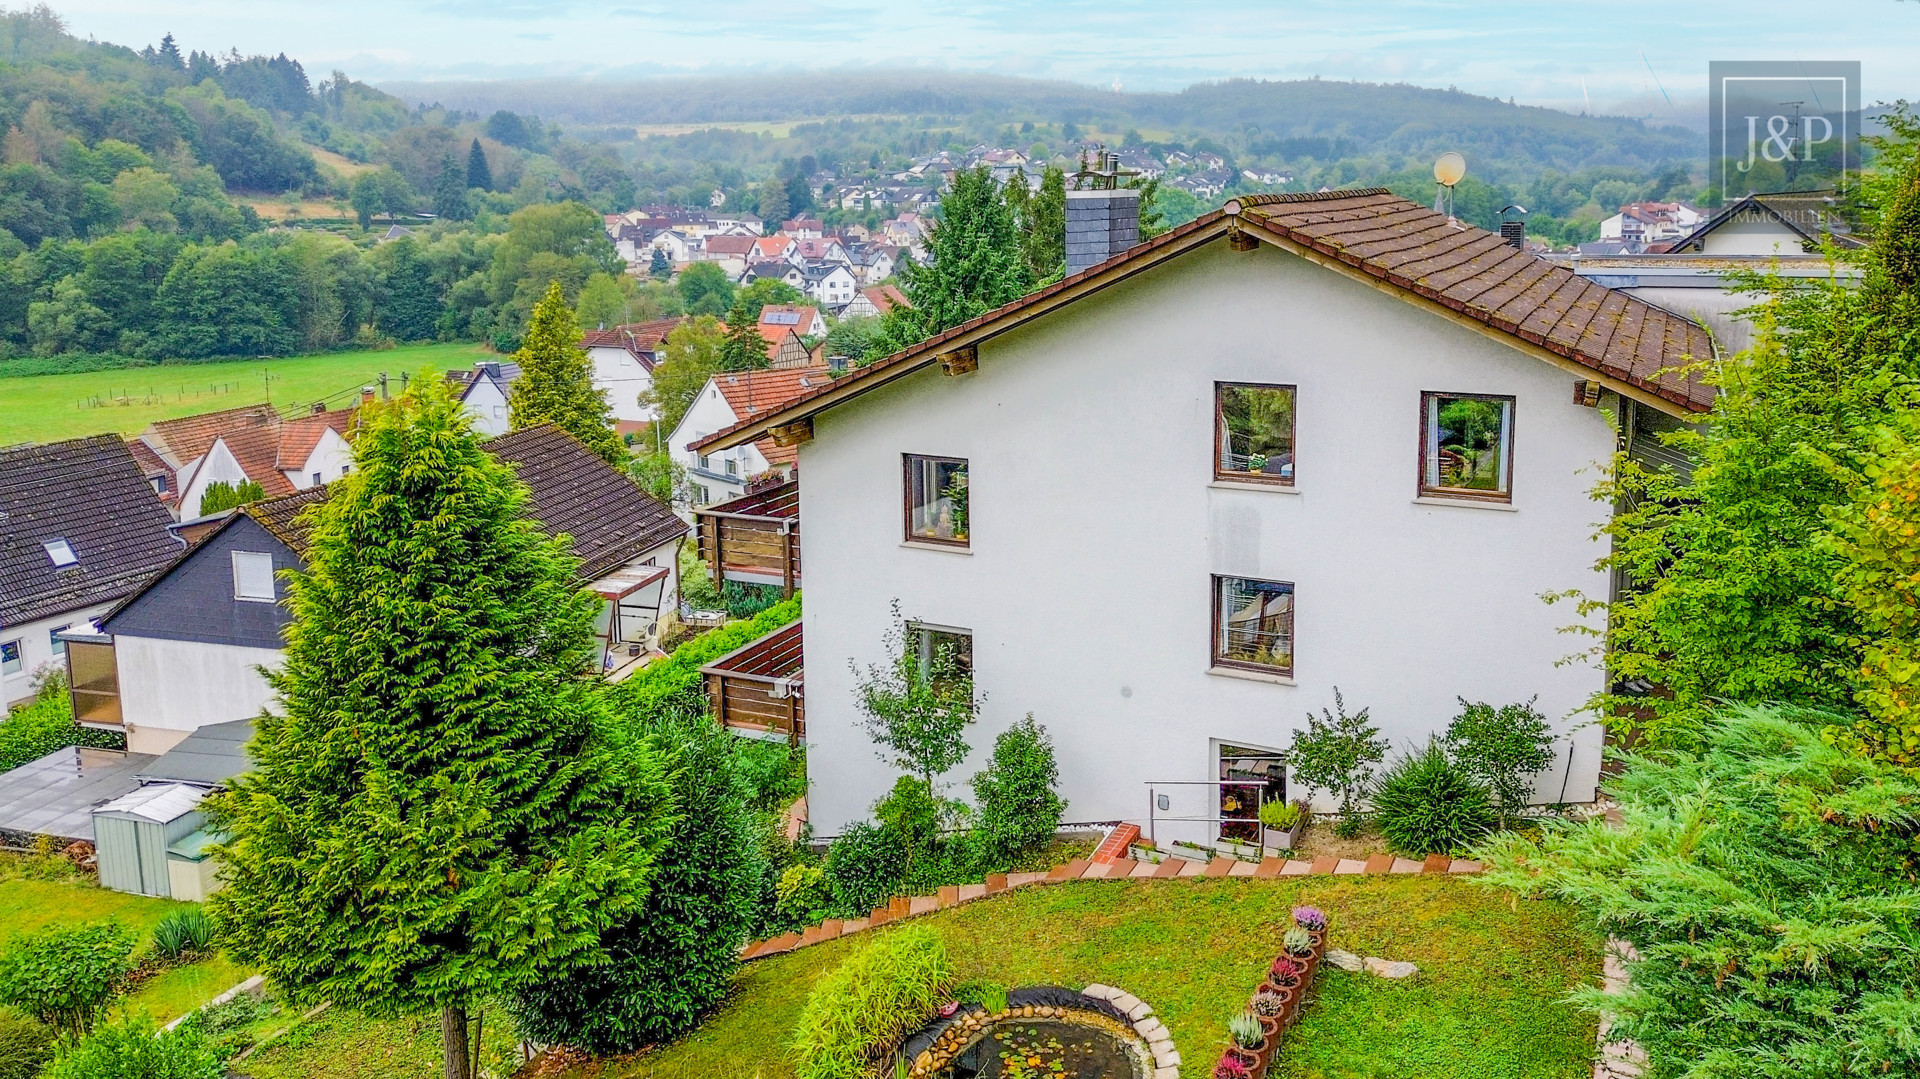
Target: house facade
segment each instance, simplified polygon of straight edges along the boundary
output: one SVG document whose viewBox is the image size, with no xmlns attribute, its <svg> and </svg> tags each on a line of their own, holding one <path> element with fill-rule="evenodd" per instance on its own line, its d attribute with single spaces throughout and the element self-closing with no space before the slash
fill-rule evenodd
<svg viewBox="0 0 1920 1079">
<path fill-rule="evenodd" d="M 686 472 L 693 507 L 706 506 L 743 495 L 749 482 L 771 472 L 790 477 L 796 457 L 793 448 L 779 446 L 768 438 L 712 453 L 693 451 L 691 443 L 774 408 L 793 397 L 827 383 L 832 378 L 825 366 L 721 373 L 710 378 L 668 440 L 669 454 Z"/>
<path fill-rule="evenodd" d="M 281 495 L 337 479 L 351 464 L 349 437 L 356 412 L 354 407 L 329 410 L 318 402 L 305 414 L 284 418 L 270 405 L 256 405 L 155 422 L 139 435 L 133 448 L 160 499 L 183 521 L 201 517 L 201 503 L 210 485 L 258 483 L 266 496 Z M 362 403 L 373 399 L 372 389 L 362 390 Z"/>
<path fill-rule="evenodd" d="M 205 725 L 252 718 L 270 705 L 273 692 L 261 672 L 283 662 L 283 630 L 291 618 L 282 571 L 303 569 L 308 537 L 299 513 L 328 496 L 326 486 L 248 505 L 107 613 L 93 648 L 111 648 L 109 662 L 117 675 L 117 721 L 92 723 L 123 730 L 132 753 L 163 753 Z M 544 425 L 487 441 L 486 448 L 511 466 L 531 493 L 529 513 L 549 534 L 570 534 L 581 586 L 602 595 L 603 605 L 598 625 L 603 666 L 615 674 L 633 668 L 656 647 L 661 616 L 678 602 L 677 548 L 688 527 L 667 508 L 556 427 Z"/>
<path fill-rule="evenodd" d="M 102 436 L 0 449 L 0 677 L 0 722 L 7 707 L 33 697 L 36 677 L 43 669 L 65 665 L 64 645 L 57 635 L 71 629 L 87 629 L 118 601 L 178 555 L 184 545 L 168 530 L 173 521 L 125 444 L 117 435 Z"/>
<path fill-rule="evenodd" d="M 638 397 L 650 389 L 653 370 L 665 359 L 666 337 L 689 319 L 683 316 L 585 331 L 581 343 L 593 367 L 592 384 L 604 394 L 615 422 L 616 431 L 625 434 L 649 424 L 657 417 L 657 409 L 641 403 Z"/>
<path fill-rule="evenodd" d="M 1583 646 L 1562 630 L 1598 622 L 1541 597 L 1573 589 L 1606 598 L 1594 468 L 1615 452 L 1615 423 L 1641 409 L 1681 418 L 1710 408 L 1712 388 L 1661 369 L 1712 351 L 1700 326 L 1603 288 L 1380 189 L 1249 197 L 690 447 L 709 454 L 768 436 L 798 449 L 806 614 L 810 820 L 825 837 L 864 817 L 895 780 L 865 733 L 854 670 L 882 664 L 895 601 L 921 654 L 950 649 L 972 673 L 982 705 L 969 759 L 945 777 L 956 784 L 985 765 L 996 734 L 1031 712 L 1053 733 L 1070 821 L 1132 820 L 1168 839 L 1215 839 L 1218 819 L 1249 811 L 1244 782 L 1262 786 L 1262 797 L 1302 797 L 1277 758 L 1311 711 L 1364 708 L 1400 753 L 1444 729 L 1464 699 L 1501 704 L 1530 701 L 1556 725 L 1556 764 L 1533 780 L 1539 801 L 1590 801 L 1600 772 L 1601 734 L 1580 710 L 1606 683 L 1598 664 L 1561 662 Z"/>
<path fill-rule="evenodd" d="M 509 396 L 512 383 L 520 376 L 519 364 L 486 361 L 477 363 L 469 371 L 447 371 L 447 380 L 455 386 L 456 397 L 477 432 L 488 437 L 506 433 L 510 425 Z"/>
</svg>

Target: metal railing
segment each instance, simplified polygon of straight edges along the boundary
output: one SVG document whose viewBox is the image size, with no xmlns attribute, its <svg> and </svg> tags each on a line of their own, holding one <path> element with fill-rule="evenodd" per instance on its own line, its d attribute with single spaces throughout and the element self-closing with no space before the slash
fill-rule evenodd
<svg viewBox="0 0 1920 1079">
<path fill-rule="evenodd" d="M 1264 806 L 1266 782 L 1257 780 L 1196 780 L 1192 781 L 1148 781 L 1149 795 L 1148 840 L 1157 846 L 1157 824 L 1162 821 L 1173 823 L 1244 823 L 1255 827 L 1257 838 L 1259 825 L 1259 810 Z M 1255 811 L 1251 818 L 1213 816 L 1162 816 L 1160 810 L 1158 788 L 1173 786 L 1211 786 L 1218 792 L 1220 788 L 1232 786 L 1256 788 Z"/>
</svg>

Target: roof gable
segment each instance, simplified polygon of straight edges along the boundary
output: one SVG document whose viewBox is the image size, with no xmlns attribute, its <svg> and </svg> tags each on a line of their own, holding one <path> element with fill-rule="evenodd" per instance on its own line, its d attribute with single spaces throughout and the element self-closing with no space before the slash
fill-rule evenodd
<svg viewBox="0 0 1920 1079">
<path fill-rule="evenodd" d="M 171 518 L 119 436 L 101 436 L 0 450 L 0 625 L 20 624 L 121 598 L 179 554 L 181 544 L 168 530 Z M 45 544 L 62 539 L 75 557 L 72 565 L 56 566 Z"/>
<path fill-rule="evenodd" d="M 1546 360 L 1594 373 L 1602 382 L 1678 415 L 1708 411 L 1716 394 L 1694 363 L 1715 355 L 1707 329 L 1670 311 L 1582 278 L 1571 270 L 1509 246 L 1499 235 L 1457 221 L 1379 188 L 1303 194 L 1248 196 L 983 315 L 800 395 L 775 412 L 745 421 L 692 443 L 697 451 L 741 445 L 932 364 L 941 356 L 974 345 L 1213 241 L 1235 235 L 1249 236 L 1401 296 Z"/>
</svg>

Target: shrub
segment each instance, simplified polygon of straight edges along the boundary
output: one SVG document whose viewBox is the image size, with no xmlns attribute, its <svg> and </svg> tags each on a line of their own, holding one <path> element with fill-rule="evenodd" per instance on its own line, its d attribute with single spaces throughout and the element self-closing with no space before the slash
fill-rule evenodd
<svg viewBox="0 0 1920 1079">
<path fill-rule="evenodd" d="M 1341 820 L 1336 832 L 1347 839 L 1359 832 L 1358 798 L 1372 780 L 1374 766 L 1383 760 L 1388 743 L 1370 723 L 1368 708 L 1351 715 L 1345 713 L 1344 698 L 1335 688 L 1335 709 L 1308 715 L 1309 725 L 1305 731 L 1296 729 L 1286 759 L 1294 778 L 1311 790 L 1327 790 L 1341 796 Z"/>
<path fill-rule="evenodd" d="M 1052 840 L 1067 805 L 1054 791 L 1060 777 L 1052 742 L 1046 730 L 1031 714 L 996 737 L 992 759 L 987 768 L 973 777 L 971 784 L 979 805 L 978 825 L 983 856 L 998 868 Z"/>
<path fill-rule="evenodd" d="M 569 1045 L 598 1054 L 621 1053 L 684 1033 L 727 993 L 754 917 L 761 866 L 745 786 L 737 769 L 737 737 L 709 720 L 670 719 L 653 728 L 653 736 L 672 752 L 672 789 L 677 816 L 666 845 L 654 864 L 650 889 L 639 911 L 600 935 L 608 960 L 547 979 L 522 992 L 510 1006 L 523 1034 L 536 1041 Z"/>
<path fill-rule="evenodd" d="M 917 776 L 902 776 L 898 778 L 892 791 L 872 808 L 881 828 L 894 836 L 908 854 L 909 869 L 931 849 L 939 833 L 941 821 L 941 805 L 925 781 Z"/>
<path fill-rule="evenodd" d="M 953 979 L 952 967 L 940 937 L 928 927 L 905 927 L 881 936 L 819 979 L 802 1010 L 793 1040 L 797 1079 L 862 1079 L 888 1049 L 929 1016 L 942 1001 Z"/>
<path fill-rule="evenodd" d="M 78 745 L 105 748 L 124 748 L 124 736 L 116 732 L 81 727 L 73 720 L 70 699 L 63 686 L 57 686 L 35 698 L 31 704 L 0 719 L 0 771 L 8 771 L 67 746 Z"/>
<path fill-rule="evenodd" d="M 790 746 L 784 743 L 740 737 L 737 741 L 736 766 L 749 792 L 748 803 L 754 809 L 783 811 L 795 801 L 807 793 L 806 759 L 804 746 Z"/>
<path fill-rule="evenodd" d="M 618 710 L 629 717 L 652 723 L 668 715 L 704 715 L 709 707 L 698 668 L 800 617 L 802 600 L 798 594 L 745 621 L 732 623 L 688 641 L 663 660 L 655 661 L 610 689 L 610 698 Z"/>
<path fill-rule="evenodd" d="M 782 873 L 776 886 L 774 912 L 775 924 L 790 931 L 813 924 L 826 918 L 832 910 L 833 891 L 823 869 L 818 864 L 801 863 L 790 866 Z"/>
<path fill-rule="evenodd" d="M 9 1008 L 0 1008 L 0 1079 L 34 1079 L 54 1054 L 55 1034 L 50 1027 L 25 1013 Z"/>
<path fill-rule="evenodd" d="M 163 961 L 172 962 L 211 950 L 214 929 L 211 920 L 204 910 L 197 906 L 191 909 L 173 912 L 162 918 L 153 931 L 150 949 L 153 956 Z"/>
<path fill-rule="evenodd" d="M 1453 764 L 1436 741 L 1421 751 L 1411 753 L 1397 761 L 1380 783 L 1373 796 L 1375 816 L 1383 835 L 1394 849 L 1408 855 L 1451 854 L 1481 839 L 1494 828 L 1496 815 L 1487 791 Z"/>
<path fill-rule="evenodd" d="M 1282 831 L 1291 830 L 1303 816 L 1304 810 L 1300 804 L 1281 801 L 1265 802 L 1260 808 L 1259 819 L 1264 827 Z"/>
<path fill-rule="evenodd" d="M 830 844 L 824 871 L 831 884 L 835 903 L 842 913 L 857 914 L 883 905 L 894 895 L 908 868 L 908 854 L 898 835 L 864 822 L 856 822 Z"/>
<path fill-rule="evenodd" d="M 1462 712 L 1452 720 L 1442 739 L 1459 769 L 1471 779 L 1490 790 L 1502 815 L 1509 818 L 1530 801 L 1526 777 L 1544 770 L 1554 762 L 1553 735 L 1549 722 L 1532 706 L 1537 697 L 1523 704 L 1510 704 L 1497 709 L 1486 703 L 1471 703 L 1459 697 Z"/>
<path fill-rule="evenodd" d="M 122 979 L 131 971 L 136 934 L 112 920 L 76 926 L 57 926 L 14 937 L 0 957 L 0 1002 L 17 1008 L 68 1035 L 77 1037 L 91 1028 Z"/>
<path fill-rule="evenodd" d="M 203 492 L 199 508 L 201 516 L 208 516 L 262 499 L 265 492 L 260 484 L 252 481 L 243 481 L 237 485 L 223 481 L 213 481 L 207 485 Z"/>
<path fill-rule="evenodd" d="M 151 1019 L 142 1014 L 106 1025 L 59 1054 L 45 1073 L 45 1079 L 221 1079 L 226 1073 L 225 1066 L 197 1024 L 185 1023 L 171 1031 L 158 1031 Z"/>
</svg>

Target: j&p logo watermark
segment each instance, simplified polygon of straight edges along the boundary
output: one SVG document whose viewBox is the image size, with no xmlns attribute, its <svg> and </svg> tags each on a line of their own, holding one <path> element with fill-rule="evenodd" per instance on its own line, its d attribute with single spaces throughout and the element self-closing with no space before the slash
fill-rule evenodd
<svg viewBox="0 0 1920 1079">
<path fill-rule="evenodd" d="M 1858 165 L 1861 64 L 1851 61 L 1715 61 L 1710 62 L 1709 160 L 1713 177 L 1729 200 L 1748 194 L 1833 188 L 1847 169 Z"/>
</svg>

